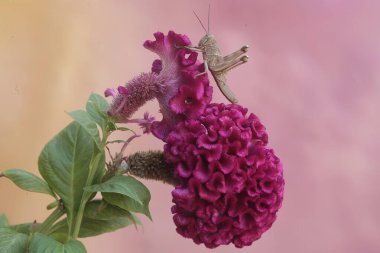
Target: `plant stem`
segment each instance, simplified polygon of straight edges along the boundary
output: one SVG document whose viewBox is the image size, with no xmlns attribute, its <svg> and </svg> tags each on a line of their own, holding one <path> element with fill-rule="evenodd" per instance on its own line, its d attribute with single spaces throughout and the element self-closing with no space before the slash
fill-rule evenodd
<svg viewBox="0 0 380 253">
<path fill-rule="evenodd" d="M 107 140 L 110 134 L 110 133 L 107 128 L 107 130 L 102 132 L 102 140 L 101 145 L 103 148 L 96 154 L 94 158 L 91 162 L 89 168 L 90 166 L 90 171 L 88 176 L 87 179 L 86 184 L 84 187 L 91 185 L 92 185 L 93 181 L 98 165 L 99 162 L 102 156 L 104 151 L 104 147 L 106 146 Z M 84 191 L 82 197 L 81 201 L 76 218 L 74 228 L 72 232 L 69 236 L 69 238 L 71 238 L 75 240 L 79 235 L 81 224 L 83 219 L 84 211 L 86 205 L 88 201 L 92 194 L 93 193 L 89 192 Z"/>
<path fill-rule="evenodd" d="M 76 240 L 79 235 L 81 225 L 83 217 L 85 207 L 88 201 L 92 194 L 92 192 L 88 192 L 84 191 L 82 197 L 80 205 L 77 214 L 75 222 L 74 229 L 72 230 L 71 237 L 69 237 L 75 240 Z M 90 167 L 90 171 L 87 179 L 86 184 L 84 187 L 91 185 L 93 181 L 98 165 L 98 164 L 103 154 L 101 150 L 99 153 L 98 152 L 92 161 L 91 160 Z"/>
<path fill-rule="evenodd" d="M 59 207 L 54 210 L 46 219 L 43 223 L 38 226 L 37 231 L 38 232 L 42 233 L 46 233 L 50 228 L 65 212 L 64 208 L 63 208 L 59 206 Z"/>
</svg>

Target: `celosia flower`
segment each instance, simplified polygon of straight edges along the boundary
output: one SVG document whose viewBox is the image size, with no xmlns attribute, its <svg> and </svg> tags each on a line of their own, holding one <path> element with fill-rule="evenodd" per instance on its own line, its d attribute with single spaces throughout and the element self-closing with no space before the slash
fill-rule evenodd
<svg viewBox="0 0 380 253">
<path fill-rule="evenodd" d="M 276 218 L 276 213 L 282 204 L 284 183 L 281 163 L 272 150 L 266 147 L 268 137 L 264 127 L 253 113 L 247 116 L 247 110 L 238 105 L 210 104 L 202 115 L 196 119 L 188 119 L 178 123 L 173 132 L 169 134 L 165 148 L 165 154 L 169 163 L 175 166 L 174 175 L 179 183 L 172 192 L 174 205 L 172 210 L 178 233 L 185 237 L 190 238 L 196 243 L 204 243 L 206 247 L 213 248 L 220 245 L 232 243 L 238 248 L 249 245 L 269 229 Z"/>
<path fill-rule="evenodd" d="M 187 119 L 197 117 L 202 113 L 206 106 L 211 101 L 212 91 L 207 75 L 196 77 L 196 75 L 204 71 L 204 65 L 197 61 L 197 53 L 181 47 L 191 45 L 190 40 L 184 35 L 177 34 L 171 31 L 166 36 L 162 33 L 158 32 L 154 34 L 156 41 L 145 41 L 144 47 L 158 54 L 161 60 L 155 60 L 152 65 L 152 73 L 144 73 L 126 84 L 126 86 L 118 89 L 119 92 L 114 99 L 109 111 L 109 115 L 117 118 L 119 122 L 126 122 L 137 109 L 151 99 L 157 98 L 163 118 L 160 122 L 156 121 L 152 123 L 151 128 L 152 133 L 157 137 L 164 140 L 178 122 Z"/>
<path fill-rule="evenodd" d="M 271 149 L 267 148 L 268 138 L 265 128 L 254 114 L 247 115 L 247 110 L 238 105 L 210 104 L 212 92 L 207 75 L 196 76 L 204 70 L 204 65 L 197 61 L 197 53 L 181 47 L 191 45 L 190 40 L 185 36 L 170 31 L 167 36 L 161 33 L 154 33 L 156 41 L 145 41 L 144 47 L 158 54 L 161 58 L 153 62 L 150 73 L 145 73 L 141 75 L 119 88 L 109 111 L 110 115 L 122 122 L 137 122 L 144 128 L 144 132 L 152 131 L 154 135 L 167 143 L 164 148 L 168 166 L 174 166 L 174 179 L 168 179 L 168 170 L 162 170 L 166 176 L 160 176 L 155 169 L 150 170 L 144 165 L 144 170 L 137 169 L 135 174 L 148 178 L 157 178 L 177 185 L 172 193 L 174 205 L 172 209 L 173 217 L 178 233 L 199 244 L 203 243 L 209 248 L 232 243 L 237 247 L 249 246 L 271 227 L 276 218 L 276 214 L 282 203 L 284 185 L 282 165 Z M 163 118 L 160 122 L 155 121 L 146 114 L 142 120 L 130 120 L 131 115 L 142 105 L 153 98 L 157 98 Z M 105 94 L 114 95 L 109 89 Z M 164 162 L 156 163 L 155 159 L 155 164 L 167 164 Z"/>
<path fill-rule="evenodd" d="M 149 134 L 151 132 L 151 128 L 152 122 L 156 119 L 152 116 L 150 116 L 148 112 L 145 112 L 144 114 L 144 118 L 142 119 L 132 119 L 127 121 L 127 123 L 138 123 L 141 129 L 143 129 L 143 133 Z"/>
</svg>

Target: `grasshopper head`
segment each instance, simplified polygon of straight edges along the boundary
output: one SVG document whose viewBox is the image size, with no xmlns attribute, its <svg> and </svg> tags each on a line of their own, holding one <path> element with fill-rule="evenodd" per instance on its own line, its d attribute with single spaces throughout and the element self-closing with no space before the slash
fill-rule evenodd
<svg viewBox="0 0 380 253">
<path fill-rule="evenodd" d="M 205 49 L 208 47 L 211 47 L 217 44 L 215 37 L 211 34 L 207 34 L 199 41 L 198 46 L 199 48 L 204 50 Z"/>
</svg>

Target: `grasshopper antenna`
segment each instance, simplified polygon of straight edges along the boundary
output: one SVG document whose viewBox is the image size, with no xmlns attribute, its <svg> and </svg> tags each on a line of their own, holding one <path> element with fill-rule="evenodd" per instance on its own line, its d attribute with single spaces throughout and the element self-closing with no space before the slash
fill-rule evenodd
<svg viewBox="0 0 380 253">
<path fill-rule="evenodd" d="M 195 15 L 203 28 L 208 35 L 208 32 L 203 24 L 201 20 L 198 16 L 194 10 L 193 11 L 194 15 Z"/>
<path fill-rule="evenodd" d="M 211 33 L 210 32 L 210 5 L 211 5 L 209 2 L 208 11 L 208 25 L 207 34 Z"/>
</svg>

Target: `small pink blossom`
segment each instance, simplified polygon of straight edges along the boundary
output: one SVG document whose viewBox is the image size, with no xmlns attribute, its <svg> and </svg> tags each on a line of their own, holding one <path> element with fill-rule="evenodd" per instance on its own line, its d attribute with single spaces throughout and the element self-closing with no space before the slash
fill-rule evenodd
<svg viewBox="0 0 380 253">
<path fill-rule="evenodd" d="M 123 95 L 127 95 L 128 93 L 128 91 L 126 87 L 122 86 L 118 86 L 117 91 L 118 89 L 119 94 Z"/>
<path fill-rule="evenodd" d="M 115 90 L 111 88 L 107 88 L 104 92 L 104 96 L 107 97 L 111 96 L 114 97 L 115 97 L 117 93 L 116 92 Z"/>
<path fill-rule="evenodd" d="M 153 61 L 151 69 L 152 72 L 158 74 L 161 72 L 162 68 L 162 61 L 159 59 L 157 59 Z"/>
<path fill-rule="evenodd" d="M 151 133 L 151 128 L 152 122 L 156 119 L 152 116 L 150 116 L 148 112 L 145 112 L 144 115 L 143 119 L 131 119 L 126 122 L 127 123 L 138 123 L 140 127 L 143 131 L 143 133 L 147 134 Z"/>
</svg>

